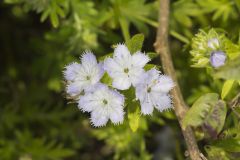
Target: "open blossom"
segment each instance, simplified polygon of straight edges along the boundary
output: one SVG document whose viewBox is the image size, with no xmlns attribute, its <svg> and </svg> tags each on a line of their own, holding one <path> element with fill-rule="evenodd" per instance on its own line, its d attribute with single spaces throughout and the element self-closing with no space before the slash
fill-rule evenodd
<svg viewBox="0 0 240 160">
<path fill-rule="evenodd" d="M 68 85 L 67 86 L 67 93 L 71 95 L 71 96 L 75 96 L 81 93 L 84 89 L 88 89 L 89 88 L 98 82 L 101 78 L 104 72 L 102 65 L 103 64 L 98 64 L 95 56 L 90 52 L 85 52 L 81 58 L 81 64 L 77 63 L 73 63 L 65 67 L 64 76 L 67 81 Z"/>
<path fill-rule="evenodd" d="M 220 51 L 215 51 L 211 53 L 210 62 L 213 67 L 217 68 L 224 65 L 226 60 L 226 54 L 224 52 Z"/>
<path fill-rule="evenodd" d="M 78 105 L 80 109 L 86 112 L 91 112 L 91 120 L 92 124 L 96 127 L 105 126 L 108 120 L 110 119 L 114 124 L 118 124 L 123 122 L 124 118 L 124 113 L 123 108 L 124 102 L 124 98 L 121 94 L 114 90 L 109 89 L 107 86 L 99 83 L 95 85 L 93 89 L 80 98 Z"/>
<path fill-rule="evenodd" d="M 123 90 L 128 89 L 131 85 L 135 86 L 139 81 L 139 77 L 144 73 L 144 69 L 143 68 L 148 61 L 150 60 L 148 56 L 144 54 L 139 51 L 131 55 L 127 47 L 123 44 L 119 44 L 115 49 L 114 51 L 113 58 L 107 58 L 104 63 L 104 68 L 113 80 L 112 86 L 118 89 Z"/>
<path fill-rule="evenodd" d="M 140 100 L 141 108 L 141 112 L 144 114 L 150 114 L 154 111 L 154 107 L 160 111 L 162 111 L 172 107 L 170 96 L 169 98 L 168 92 L 174 87 L 174 84 L 171 78 L 165 75 L 160 75 L 160 72 L 155 69 L 152 69 L 148 71 L 142 76 L 142 81 L 136 87 L 136 98 Z"/>
<path fill-rule="evenodd" d="M 208 47 L 212 49 L 215 49 L 219 47 L 219 40 L 217 38 L 213 38 L 209 40 L 208 41 Z"/>
</svg>

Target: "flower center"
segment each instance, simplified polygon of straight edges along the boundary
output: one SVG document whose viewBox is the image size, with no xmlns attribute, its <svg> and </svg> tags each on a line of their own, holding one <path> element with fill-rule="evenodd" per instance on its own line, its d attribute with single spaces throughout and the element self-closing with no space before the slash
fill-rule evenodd
<svg viewBox="0 0 240 160">
<path fill-rule="evenodd" d="M 149 88 L 151 87 L 147 88 L 147 92 L 150 93 L 151 92 L 151 88 Z"/>
<path fill-rule="evenodd" d="M 108 102 L 105 98 L 103 101 L 104 106 L 105 105 L 109 104 L 108 103 Z"/>
<path fill-rule="evenodd" d="M 86 76 L 86 80 L 90 80 L 90 76 Z"/>
<path fill-rule="evenodd" d="M 128 73 L 129 71 L 128 67 L 127 69 L 126 67 L 124 70 L 124 73 Z"/>
</svg>

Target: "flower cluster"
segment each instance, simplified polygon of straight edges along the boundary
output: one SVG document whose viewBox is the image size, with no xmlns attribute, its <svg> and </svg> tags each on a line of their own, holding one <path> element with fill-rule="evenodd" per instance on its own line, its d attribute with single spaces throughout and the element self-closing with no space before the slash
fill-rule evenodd
<svg viewBox="0 0 240 160">
<path fill-rule="evenodd" d="M 204 67 L 208 64 L 210 64 L 212 67 L 217 68 L 224 65 L 227 58 L 226 51 L 225 53 L 226 43 L 226 36 L 225 38 L 224 34 L 219 34 L 213 29 L 212 29 L 207 33 L 201 30 L 193 39 L 192 48 L 191 54 L 193 55 L 193 59 L 192 59 L 194 63 L 193 67 Z"/>
<path fill-rule="evenodd" d="M 92 52 L 85 52 L 81 58 L 81 64 L 77 63 L 73 63 L 65 67 L 64 76 L 67 84 L 66 89 L 67 94 L 78 103 L 78 108 L 84 112 L 89 112 L 91 115 L 91 122 L 94 126 L 98 127 L 106 125 L 109 119 L 112 123 L 117 124 L 122 123 L 124 119 L 124 111 L 125 99 L 124 95 L 120 93 L 123 90 L 128 90 L 132 85 L 135 89 L 135 94 L 141 105 L 141 113 L 145 115 L 148 114 L 152 114 L 154 107 L 161 112 L 172 107 L 170 96 L 168 95 L 169 91 L 173 88 L 174 84 L 171 78 L 162 74 L 154 68 L 148 71 L 144 71 L 144 66 L 150 61 L 150 57 L 139 51 L 133 54 L 131 54 L 125 44 L 119 44 L 115 49 L 112 57 L 107 58 L 102 62 L 98 63 L 96 58 Z M 105 72 L 112 78 L 112 82 L 111 86 L 101 83 L 101 79 Z"/>
</svg>

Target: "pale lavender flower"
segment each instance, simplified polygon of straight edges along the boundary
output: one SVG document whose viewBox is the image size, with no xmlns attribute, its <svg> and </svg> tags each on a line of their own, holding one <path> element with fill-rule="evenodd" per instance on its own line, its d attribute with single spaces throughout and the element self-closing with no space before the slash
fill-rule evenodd
<svg viewBox="0 0 240 160">
<path fill-rule="evenodd" d="M 65 67 L 64 76 L 67 81 L 67 90 L 66 88 L 67 93 L 71 95 L 71 96 L 75 96 L 79 94 L 84 90 L 89 88 L 95 84 L 99 82 L 104 72 L 102 65 L 103 64 L 98 64 L 95 56 L 90 52 L 87 52 L 83 54 L 81 58 L 81 64 L 77 63 L 73 63 Z"/>
<path fill-rule="evenodd" d="M 141 83 L 139 83 L 136 87 L 136 98 L 139 99 L 141 106 L 141 110 L 142 114 L 152 114 L 154 107 L 160 111 L 163 111 L 172 107 L 170 96 L 169 97 L 168 93 L 174 86 L 174 84 L 171 78 L 165 75 L 160 75 L 160 72 L 155 69 L 151 69 L 144 74 L 141 79 L 142 79 Z"/>
<path fill-rule="evenodd" d="M 96 84 L 94 88 L 79 99 L 78 106 L 82 111 L 87 112 L 91 112 L 91 121 L 92 125 L 96 127 L 105 126 L 108 120 L 110 119 L 114 124 L 118 124 L 123 122 L 124 118 L 124 113 L 123 109 L 124 103 L 124 96 L 122 95 L 118 92 L 114 90 L 109 89 L 107 86 L 99 83 L 100 84 Z"/>
<path fill-rule="evenodd" d="M 210 58 L 210 62 L 213 67 L 217 68 L 224 65 L 226 60 L 226 58 L 227 58 L 225 53 L 221 51 L 214 51 L 213 53 L 212 51 Z"/>
<path fill-rule="evenodd" d="M 131 85 L 135 86 L 139 81 L 139 77 L 144 73 L 144 69 L 143 68 L 148 61 L 150 60 L 148 56 L 144 54 L 139 51 L 131 55 L 127 47 L 123 44 L 119 44 L 115 49 L 114 51 L 113 58 L 107 58 L 104 63 L 104 68 L 113 80 L 112 86 L 118 89 L 123 90 L 128 89 Z"/>
</svg>

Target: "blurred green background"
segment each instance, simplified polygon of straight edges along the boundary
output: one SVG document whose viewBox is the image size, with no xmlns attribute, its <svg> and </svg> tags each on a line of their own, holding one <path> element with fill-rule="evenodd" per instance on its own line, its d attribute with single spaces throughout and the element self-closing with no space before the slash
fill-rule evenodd
<svg viewBox="0 0 240 160">
<path fill-rule="evenodd" d="M 1 66 L 0 83 L 0 160 L 9 160 L 103 160 L 119 159 L 130 160 L 139 159 L 144 160 L 151 159 L 168 160 L 175 159 L 184 160 L 185 146 L 178 123 L 173 112 L 156 113 L 152 116 L 141 117 L 139 129 L 132 133 L 128 123 L 114 127 L 110 124 L 102 128 L 93 128 L 89 122 L 89 115 L 78 110 L 77 105 L 68 102 L 65 97 L 62 72 L 65 65 L 73 61 L 78 61 L 81 54 L 85 49 L 90 49 L 99 57 L 112 52 L 112 45 L 128 40 L 134 34 L 141 33 L 145 35 L 143 50 L 147 52 L 154 51 L 153 44 L 155 40 L 159 4 L 158 0 L 19 0 L 2 0 L 0 4 L 0 62 Z M 211 91 L 220 92 L 222 82 L 216 80 L 213 84 L 211 78 L 204 69 L 196 69 L 190 68 L 190 41 L 199 28 L 206 28 L 215 27 L 225 29 L 233 41 L 237 41 L 239 33 L 240 5 L 240 0 L 171 0 L 170 47 L 172 51 L 174 63 L 182 90 L 187 103 L 191 105 L 200 95 Z M 151 63 L 159 64 L 159 57 L 155 57 Z M 206 141 L 199 141 L 200 149 L 207 143 Z"/>
</svg>

